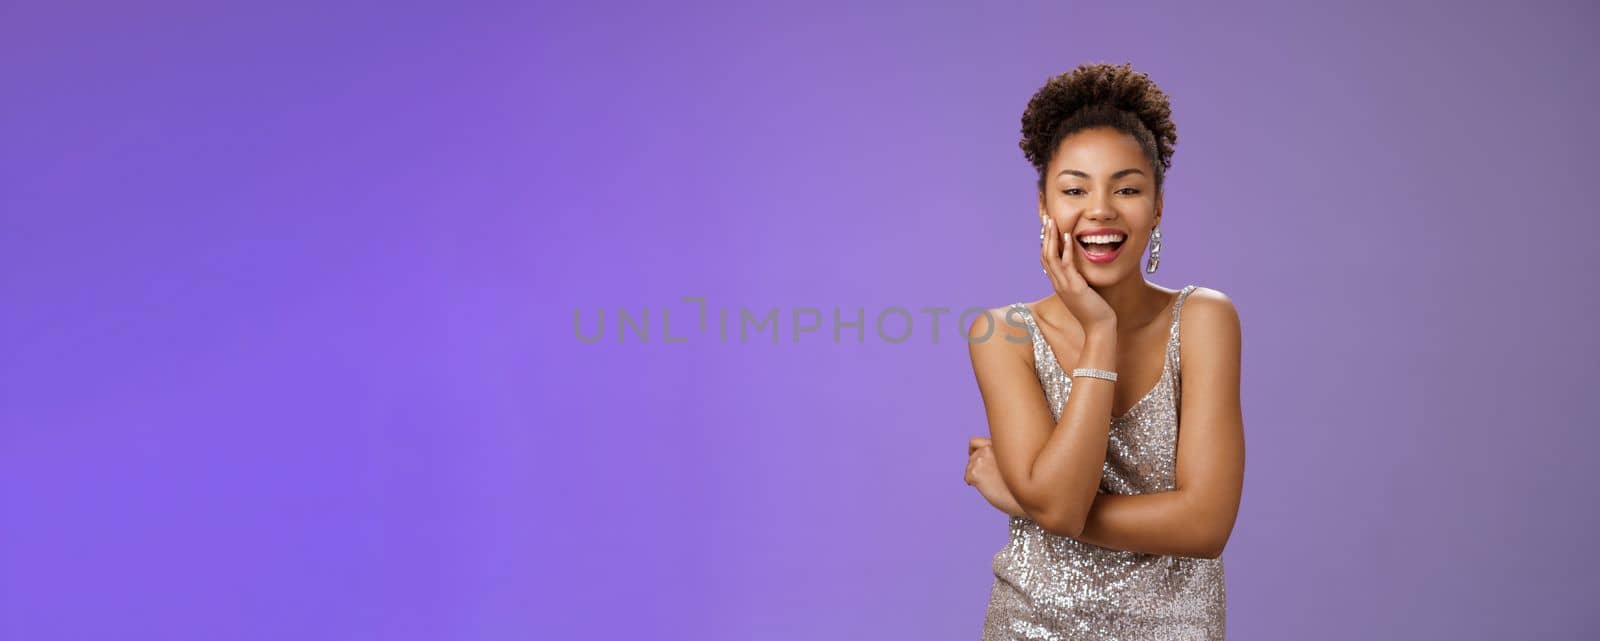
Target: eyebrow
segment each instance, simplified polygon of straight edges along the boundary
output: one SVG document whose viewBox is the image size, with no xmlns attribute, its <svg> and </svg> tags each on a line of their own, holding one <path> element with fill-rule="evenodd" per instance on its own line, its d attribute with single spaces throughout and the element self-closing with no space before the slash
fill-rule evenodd
<svg viewBox="0 0 1600 641">
<path fill-rule="evenodd" d="M 1136 168 L 1126 168 L 1113 173 L 1110 178 L 1114 180 L 1133 173 L 1144 174 L 1143 170 Z M 1058 176 L 1068 174 L 1087 179 L 1091 176 L 1084 172 L 1072 169 L 1065 169 L 1058 173 Z"/>
</svg>

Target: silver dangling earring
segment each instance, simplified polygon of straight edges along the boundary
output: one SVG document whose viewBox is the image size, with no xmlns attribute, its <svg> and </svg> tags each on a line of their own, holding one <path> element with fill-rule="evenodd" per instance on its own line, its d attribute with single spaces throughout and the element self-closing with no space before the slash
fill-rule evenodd
<svg viewBox="0 0 1600 641">
<path fill-rule="evenodd" d="M 1147 273 L 1155 273 L 1158 269 L 1162 235 L 1159 226 L 1153 229 L 1152 239 L 1152 243 L 1147 264 Z"/>
<path fill-rule="evenodd" d="M 1038 237 L 1042 245 L 1045 238 L 1045 230 L 1042 222 L 1041 227 Z M 1041 266 L 1041 272 L 1048 274 L 1048 270 Z"/>
</svg>

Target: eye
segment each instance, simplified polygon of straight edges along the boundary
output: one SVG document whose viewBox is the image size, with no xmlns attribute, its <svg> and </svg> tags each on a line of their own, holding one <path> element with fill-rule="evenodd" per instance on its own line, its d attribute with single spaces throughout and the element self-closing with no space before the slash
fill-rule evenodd
<svg viewBox="0 0 1600 641">
<path fill-rule="evenodd" d="M 1137 188 L 1130 187 L 1126 187 L 1121 189 L 1116 193 L 1126 193 L 1127 195 L 1131 195 L 1140 193 Z"/>
<path fill-rule="evenodd" d="M 1079 195 L 1082 193 L 1082 189 L 1073 187 L 1075 188 L 1068 188 L 1063 190 L 1062 193 L 1068 195 Z"/>
</svg>

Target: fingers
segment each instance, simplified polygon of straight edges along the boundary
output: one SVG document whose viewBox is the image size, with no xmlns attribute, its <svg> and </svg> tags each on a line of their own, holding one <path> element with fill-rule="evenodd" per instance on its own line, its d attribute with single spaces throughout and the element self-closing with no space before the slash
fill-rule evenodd
<svg viewBox="0 0 1600 641">
<path fill-rule="evenodd" d="M 1073 213 L 1064 224 L 1056 230 L 1057 239 L 1056 261 L 1070 260 L 1072 256 L 1072 248 L 1071 244 L 1074 242 L 1071 237 L 1079 217 L 1079 213 Z"/>
<path fill-rule="evenodd" d="M 1075 239 L 1070 237 L 1070 232 L 1062 232 L 1061 237 L 1061 242 L 1067 249 L 1064 256 L 1060 262 L 1064 278 L 1069 285 L 1073 287 L 1072 291 L 1081 291 L 1081 287 L 1087 284 L 1080 272 L 1076 267 L 1075 259 L 1078 252 Z"/>
<path fill-rule="evenodd" d="M 1072 235 L 1072 231 L 1081 212 L 1071 215 L 1066 223 L 1058 227 L 1052 218 L 1047 216 L 1046 242 L 1044 250 L 1047 273 L 1051 275 L 1052 282 L 1057 292 L 1081 292 L 1087 285 L 1075 263 L 1077 252 L 1076 242 Z"/>
<path fill-rule="evenodd" d="M 1076 267 L 1076 257 L 1078 253 L 1076 241 L 1072 235 L 1081 212 L 1073 214 L 1062 230 L 1058 230 L 1057 235 L 1061 250 L 1058 254 L 1058 260 L 1061 264 L 1063 276 L 1071 280 L 1074 285 L 1079 284 L 1083 280 L 1079 271 Z"/>
<path fill-rule="evenodd" d="M 976 485 L 978 469 L 985 458 L 992 455 L 992 440 L 978 435 L 969 439 L 969 460 L 965 468 L 964 479 L 968 485 Z"/>
<path fill-rule="evenodd" d="M 1054 276 L 1051 265 L 1052 261 L 1051 256 L 1052 239 L 1054 235 L 1054 229 L 1051 219 L 1047 216 L 1043 224 L 1040 260 L 1041 266 L 1054 284 Z"/>
<path fill-rule="evenodd" d="M 981 468 L 986 464 L 982 462 L 986 459 L 985 452 L 981 449 L 974 455 L 969 457 L 969 461 L 965 468 L 964 481 L 969 485 L 976 485 Z"/>
</svg>

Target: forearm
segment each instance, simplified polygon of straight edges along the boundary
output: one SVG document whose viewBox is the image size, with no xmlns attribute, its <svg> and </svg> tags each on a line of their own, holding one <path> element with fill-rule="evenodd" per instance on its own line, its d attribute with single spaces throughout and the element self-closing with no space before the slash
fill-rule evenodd
<svg viewBox="0 0 1600 641">
<path fill-rule="evenodd" d="M 1210 515 L 1197 508 L 1194 495 L 1180 490 L 1137 495 L 1099 494 L 1094 501 L 1079 540 L 1102 547 L 1133 552 L 1205 558 L 1214 558 L 1220 554 L 1223 536 L 1219 535 Z"/>
<path fill-rule="evenodd" d="M 1030 466 L 1027 479 L 1028 489 L 1021 502 L 1031 518 L 1053 532 L 1075 537 L 1082 529 L 1099 487 L 1107 446 L 1115 384 L 1111 381 L 1092 377 L 1080 377 L 1072 381 L 1073 389 L 1052 432 Z M 1079 359 L 1079 366 L 1110 370 L 1115 368 L 1116 334 L 1114 328 L 1104 331 L 1090 331 Z"/>
<path fill-rule="evenodd" d="M 1008 515 L 1027 517 L 1027 513 L 1019 504 L 1012 493 L 1004 487 L 1003 482 L 996 489 L 980 488 L 980 492 L 992 506 Z"/>
</svg>

